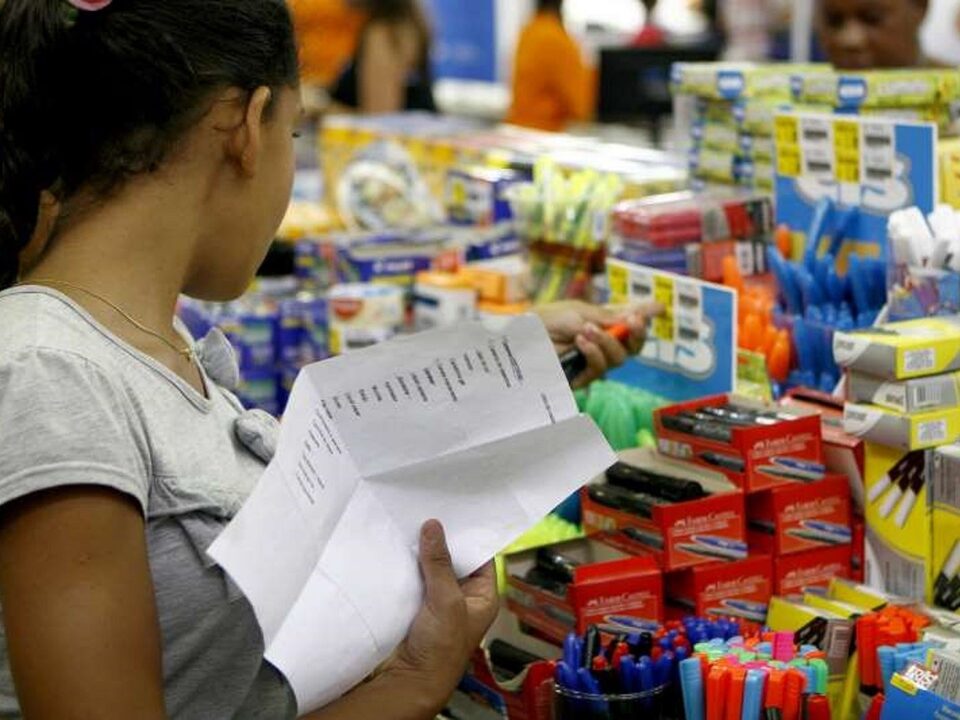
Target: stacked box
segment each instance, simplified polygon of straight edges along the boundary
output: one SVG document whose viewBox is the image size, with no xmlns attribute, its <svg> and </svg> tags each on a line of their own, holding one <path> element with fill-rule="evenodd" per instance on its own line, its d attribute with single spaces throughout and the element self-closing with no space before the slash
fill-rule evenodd
<svg viewBox="0 0 960 720">
<path fill-rule="evenodd" d="M 827 73 L 828 65 L 810 65 L 733 63 L 676 63 L 673 68 L 672 81 L 674 92 L 679 95 L 691 95 L 697 99 L 695 115 L 691 130 L 692 145 L 689 159 L 692 176 L 702 184 L 737 185 L 771 193 L 774 186 L 774 112 L 791 108 L 791 85 L 794 75 Z"/>
<path fill-rule="evenodd" d="M 960 368 L 960 321 L 946 316 L 892 323 L 862 331 L 835 334 L 834 352 L 837 363 L 847 371 L 844 430 L 865 440 L 864 501 L 866 520 L 865 555 L 865 582 L 885 592 L 921 599 L 949 609 L 960 610 L 960 502 L 956 481 L 960 465 L 960 446 L 950 444 L 960 439 L 958 372 Z"/>
</svg>

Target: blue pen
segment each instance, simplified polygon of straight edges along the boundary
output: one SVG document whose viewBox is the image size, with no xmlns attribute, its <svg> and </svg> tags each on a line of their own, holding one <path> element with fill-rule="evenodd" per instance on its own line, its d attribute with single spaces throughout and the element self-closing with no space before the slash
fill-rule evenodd
<svg viewBox="0 0 960 720">
<path fill-rule="evenodd" d="M 574 633 L 569 633 L 565 640 L 563 647 L 563 654 L 564 662 L 571 668 L 579 668 L 582 663 L 581 650 L 578 636 Z"/>
<path fill-rule="evenodd" d="M 699 658 L 690 658 L 680 663 L 680 669 L 681 687 L 685 713 L 685 720 L 704 720 L 705 715 L 703 681 L 701 662 Z"/>
<path fill-rule="evenodd" d="M 748 671 L 744 687 L 743 701 L 741 715 L 741 720 L 758 720 L 761 715 L 766 679 L 766 674 L 759 670 L 754 669 Z"/>
<path fill-rule="evenodd" d="M 825 233 L 827 224 L 834 211 L 834 203 L 829 197 L 823 197 L 816 204 L 811 222 L 807 230 L 806 247 L 804 254 L 803 262 L 807 270 L 811 273 L 815 271 L 818 246 Z"/>
<path fill-rule="evenodd" d="M 585 668 L 580 668 L 577 672 L 577 677 L 581 692 L 586 695 L 591 696 L 595 696 L 587 699 L 594 711 L 602 714 L 608 712 L 608 705 L 606 701 L 602 699 L 602 694 L 599 684 L 590 671 Z"/>
<path fill-rule="evenodd" d="M 577 675 L 572 668 L 565 661 L 561 661 L 556 664 L 555 673 L 555 681 L 564 689 L 573 692 L 577 692 L 581 689 L 577 677 Z"/>
<path fill-rule="evenodd" d="M 654 687 L 664 687 L 670 683 L 675 661 L 675 654 L 671 651 L 667 651 L 654 663 L 653 670 Z"/>
<path fill-rule="evenodd" d="M 637 668 L 634 659 L 630 656 L 625 656 L 620 661 L 619 671 L 620 675 L 621 687 L 624 693 L 628 694 L 640 691 L 634 687 L 638 687 L 636 674 Z"/>
<path fill-rule="evenodd" d="M 641 693 L 648 693 L 654 689 L 655 685 L 653 663 L 649 657 L 641 657 L 638 663 L 640 686 Z M 652 706 L 652 702 L 650 698 L 646 698 L 643 702 L 643 706 L 648 709 Z"/>
</svg>

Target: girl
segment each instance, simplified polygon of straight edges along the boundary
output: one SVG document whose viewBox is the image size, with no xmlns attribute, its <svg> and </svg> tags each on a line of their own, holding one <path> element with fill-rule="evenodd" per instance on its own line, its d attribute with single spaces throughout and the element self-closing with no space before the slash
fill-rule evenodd
<svg viewBox="0 0 960 720">
<path fill-rule="evenodd" d="M 3 0 L 0 4 L 0 290 L 0 329 L 0 717 L 41 719 L 294 718 L 297 711 L 290 688 L 263 658 L 263 639 L 250 605 L 204 552 L 245 500 L 265 467 L 249 434 L 260 426 L 216 380 L 232 375 L 215 341 L 201 343 L 200 353 L 172 319 L 179 294 L 211 300 L 232 300 L 246 289 L 286 209 L 293 173 L 293 133 L 299 114 L 295 42 L 284 0 Z M 430 718 L 442 707 L 496 611 L 496 594 L 489 569 L 458 584 L 440 526 L 426 523 L 419 548 L 426 600 L 404 643 L 375 677 L 311 719 Z M 576 304 L 552 309 L 548 324 L 561 347 L 576 342 L 591 362 L 582 384 L 627 353 L 595 326 L 616 318 Z M 642 318 L 634 318 L 633 350 L 642 342 Z"/>
</svg>

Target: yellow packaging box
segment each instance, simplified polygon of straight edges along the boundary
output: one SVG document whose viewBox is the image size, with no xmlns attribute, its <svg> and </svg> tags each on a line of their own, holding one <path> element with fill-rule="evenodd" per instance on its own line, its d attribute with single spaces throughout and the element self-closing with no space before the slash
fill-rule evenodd
<svg viewBox="0 0 960 720">
<path fill-rule="evenodd" d="M 925 318 L 893 323 L 860 331 L 835 332 L 833 348 L 835 359 L 838 365 L 883 379 L 898 380 L 933 375 L 960 370 L 960 317 L 945 316 Z"/>
<path fill-rule="evenodd" d="M 906 451 L 928 449 L 956 441 L 960 436 L 960 406 L 915 413 L 906 413 L 874 405 L 851 403 L 846 403 L 844 411 L 844 432 L 868 441 Z"/>
<path fill-rule="evenodd" d="M 877 70 L 862 72 L 833 72 L 824 74 L 796 73 L 792 81 L 793 99 L 798 102 L 821 103 L 832 103 L 836 108 L 858 108 L 901 107 L 914 108 L 924 106 L 946 105 L 960 98 L 960 72 L 952 68 L 923 70 L 915 69 L 891 70 Z"/>
</svg>

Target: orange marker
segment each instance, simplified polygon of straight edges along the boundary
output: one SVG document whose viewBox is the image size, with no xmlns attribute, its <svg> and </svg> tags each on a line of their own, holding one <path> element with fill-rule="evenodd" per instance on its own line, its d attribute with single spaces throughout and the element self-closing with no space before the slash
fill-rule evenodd
<svg viewBox="0 0 960 720">
<path fill-rule="evenodd" d="M 731 255 L 724 257 L 722 264 L 722 284 L 741 292 L 743 291 L 743 279 L 735 256 Z"/>
<path fill-rule="evenodd" d="M 784 691 L 785 671 L 780 669 L 774 669 L 769 672 L 767 682 L 764 706 L 767 718 L 782 717 L 784 698 Z"/>
<path fill-rule="evenodd" d="M 706 696 L 706 720 L 725 720 L 725 706 L 730 684 L 730 674 L 728 668 L 721 665 L 713 665 L 708 678 Z"/>
<path fill-rule="evenodd" d="M 778 382 L 784 382 L 789 376 L 792 352 L 789 335 L 784 329 L 778 333 L 778 337 L 768 358 L 768 367 L 771 377 Z"/>
<path fill-rule="evenodd" d="M 806 676 L 799 670 L 791 669 L 787 671 L 784 683 L 783 720 L 800 720 L 802 697 L 806 682 Z"/>
<path fill-rule="evenodd" d="M 745 682 L 747 673 L 746 668 L 737 666 L 730 669 L 730 684 L 728 689 L 724 720 L 741 720 L 742 708 Z"/>
<path fill-rule="evenodd" d="M 739 346 L 751 351 L 756 351 L 761 347 L 763 339 L 763 328 L 760 318 L 757 314 L 751 313 L 746 318 L 742 326 L 740 333 Z"/>
<path fill-rule="evenodd" d="M 779 225 L 775 231 L 775 243 L 781 254 L 787 260 L 791 259 L 793 246 L 793 240 L 791 230 L 785 225 Z"/>
<path fill-rule="evenodd" d="M 764 328 L 760 350 L 768 360 L 768 364 L 771 355 L 779 335 L 777 328 L 771 324 L 767 324 Z"/>
</svg>

